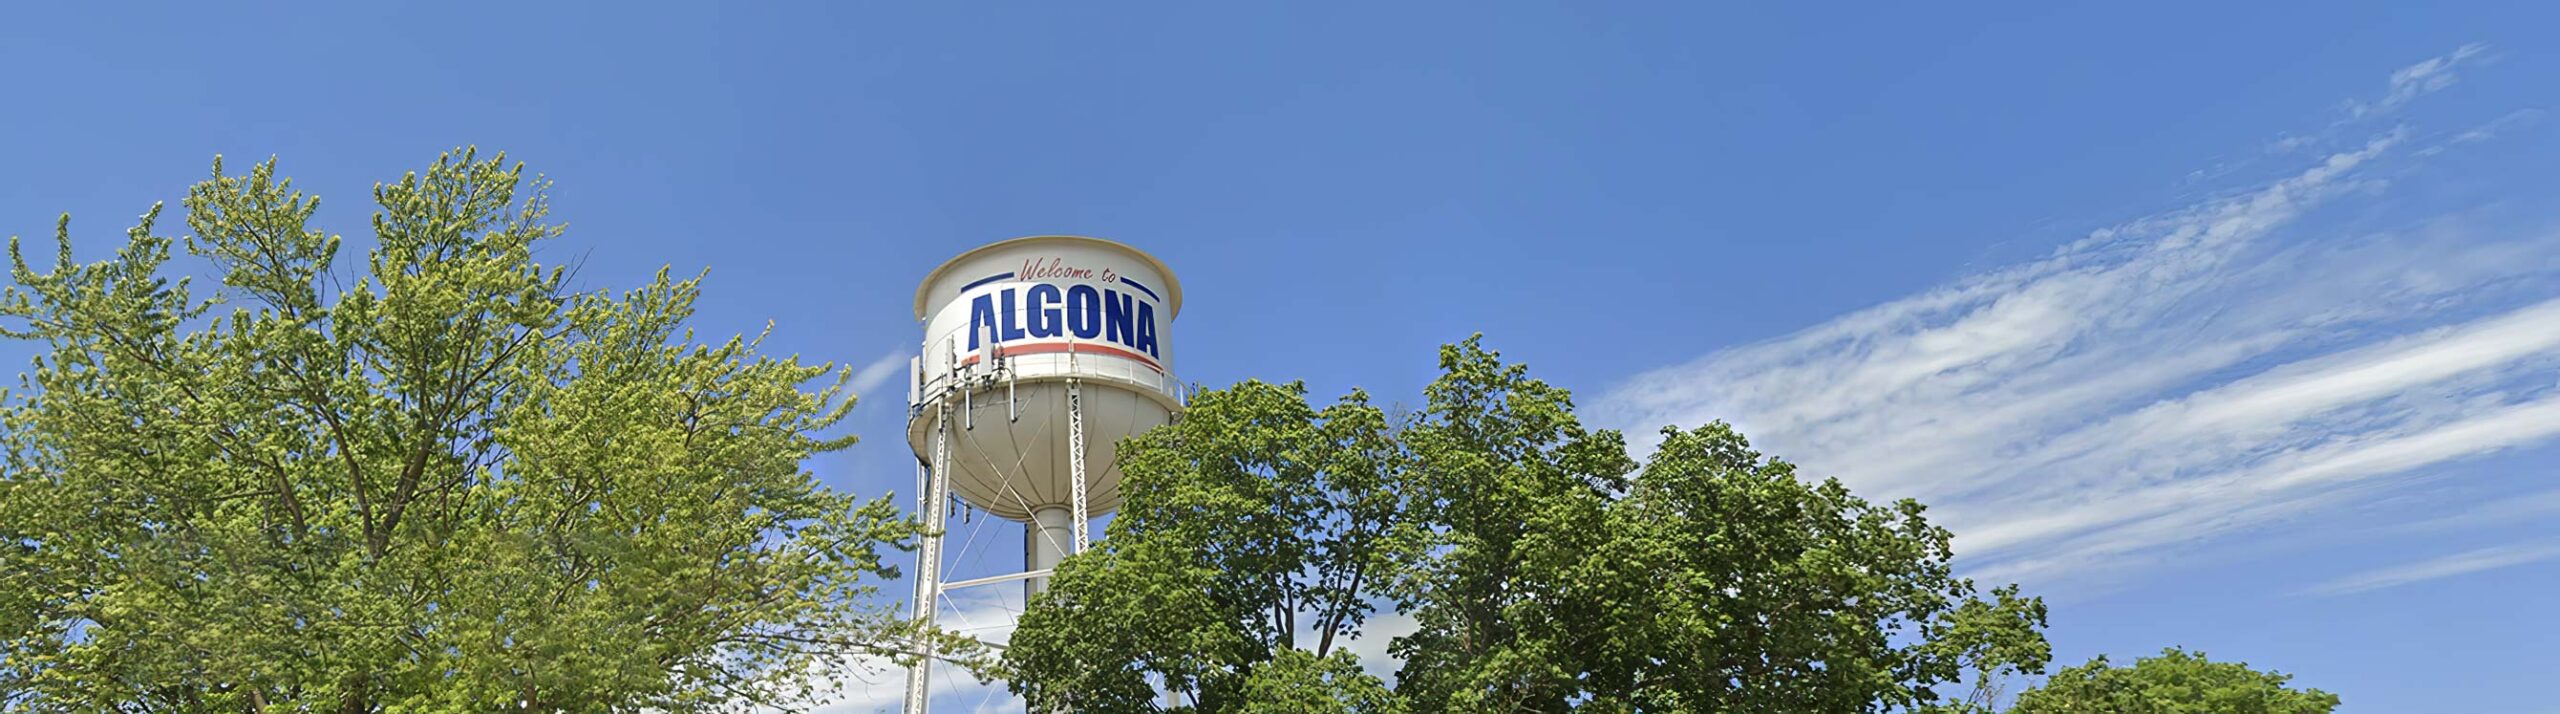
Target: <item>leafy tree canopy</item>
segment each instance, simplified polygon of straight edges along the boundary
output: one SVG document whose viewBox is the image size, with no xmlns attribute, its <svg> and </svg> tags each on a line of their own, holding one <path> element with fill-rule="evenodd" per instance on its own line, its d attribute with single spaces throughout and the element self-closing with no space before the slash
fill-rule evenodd
<svg viewBox="0 0 2560 714">
<path fill-rule="evenodd" d="M 2171 648 L 2157 656 L 2141 658 L 2131 667 L 2116 667 L 2103 655 L 2086 664 L 2060 671 L 2041 687 L 2021 693 L 2012 714 L 2075 714 L 2085 712 L 2109 712 L 2117 714 L 2328 714 L 2341 703 L 2336 695 L 2316 689 L 2289 688 L 2290 675 L 2253 670 L 2242 662 L 2211 662 L 2204 653 Z"/>
<path fill-rule="evenodd" d="M 808 700 L 812 676 L 847 654 L 892 654 L 910 634 L 872 598 L 885 549 L 908 547 L 914 529 L 885 498 L 865 503 L 821 487 L 800 464 L 853 440 L 825 435 L 852 405 L 841 370 L 759 355 L 756 339 L 701 343 L 684 327 L 701 285 L 665 275 L 622 294 L 570 291 L 563 269 L 536 261 L 537 247 L 563 230 L 547 220 L 542 181 L 465 149 L 374 190 L 373 247 L 353 269 L 337 263 L 341 239 L 308 225 L 320 203 L 277 177 L 272 160 L 241 176 L 222 171 L 187 192 L 184 240 L 158 235 L 156 206 L 104 262 L 73 262 L 66 215 L 53 268 L 38 270 L 10 244 L 12 285 L 0 303 L 10 334 L 44 351 L 0 414 L 0 708 L 34 711 L 599 711 L 731 709 Z M 170 273 L 178 246 L 221 282 L 205 294 Z M 835 386 L 802 387 L 834 371 Z"/>
<path fill-rule="evenodd" d="M 1387 417 L 1356 393 L 1321 411 L 1308 405 L 1301 386 L 1250 382 L 1196 396 L 1182 420 L 1132 439 L 1121 449 L 1125 491 L 1133 495 L 1114 519 L 1111 537 L 1062 564 L 1041 603 L 1024 614 L 1006 653 L 1016 689 L 1039 706 L 1070 706 L 1083 711 L 1142 711 L 1154 706 L 1152 678 L 1170 678 L 1208 707 L 1226 711 L 1278 690 L 1300 690 L 1292 700 L 1340 702 L 1354 711 L 1384 694 L 1384 684 L 1359 670 L 1335 647 L 1369 615 L 1378 580 L 1396 572 L 1395 559 L 1418 534 L 1405 524 L 1405 498 L 1394 490 L 1404 456 L 1389 432 Z M 1310 658 L 1289 656 L 1303 643 Z"/>
<path fill-rule="evenodd" d="M 1789 464 L 1761 456 L 1725 424 L 1665 432 L 1664 444 L 1640 467 L 1616 432 L 1583 428 L 1567 395 L 1471 340 L 1441 350 L 1441 371 L 1418 413 L 1392 419 L 1357 392 L 1322 410 L 1307 404 L 1302 386 L 1249 382 L 1198 396 L 1183 419 L 1124 444 L 1127 503 L 1095 550 L 1069 558 L 1023 618 L 1002 663 L 1011 687 L 1038 708 L 1069 707 L 1084 711 L 1933 711 L 1974 705 L 1953 691 L 1960 683 L 2040 670 L 2047 658 L 2043 603 L 2007 587 L 1984 594 L 1950 570 L 1949 532 L 1926 521 L 1919 503 L 1868 504 L 1834 481 L 1808 481 Z M 1392 687 L 1360 670 L 1340 644 L 1381 606 L 1415 625 L 1388 647 L 1403 663 Z"/>
</svg>

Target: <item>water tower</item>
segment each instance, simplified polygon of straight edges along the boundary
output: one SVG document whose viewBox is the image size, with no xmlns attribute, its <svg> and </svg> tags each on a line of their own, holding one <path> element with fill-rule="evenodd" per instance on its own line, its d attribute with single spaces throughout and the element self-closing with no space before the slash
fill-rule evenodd
<svg viewBox="0 0 2560 714">
<path fill-rule="evenodd" d="M 1034 236 L 989 244 L 954 257 L 928 274 L 916 294 L 915 314 L 925 327 L 921 353 L 911 365 L 908 439 L 919 460 L 919 512 L 929 533 L 943 533 L 951 495 L 984 512 L 1025 524 L 1025 568 L 1017 573 L 944 583 L 941 535 L 928 536 L 919 547 L 915 617 L 930 625 L 944 591 L 1021 580 L 1027 595 L 1043 589 L 1051 569 L 1068 554 L 1085 549 L 1091 517 L 1113 511 L 1121 501 L 1115 445 L 1122 439 L 1166 423 L 1183 408 L 1167 328 L 1181 307 L 1181 288 L 1168 267 L 1149 254 L 1112 241 L 1077 236 Z M 907 712 L 925 711 L 931 652 L 909 672 Z"/>
</svg>

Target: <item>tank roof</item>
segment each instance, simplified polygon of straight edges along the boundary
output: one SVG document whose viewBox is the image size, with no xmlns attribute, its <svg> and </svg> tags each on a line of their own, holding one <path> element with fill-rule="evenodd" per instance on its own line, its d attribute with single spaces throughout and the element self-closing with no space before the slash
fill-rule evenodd
<svg viewBox="0 0 2560 714">
<path fill-rule="evenodd" d="M 1102 246 L 1126 252 L 1142 260 L 1164 277 L 1168 320 L 1177 316 L 1182 304 L 1182 290 L 1179 280 L 1171 269 L 1160 260 L 1143 250 L 1115 241 L 1085 236 L 1063 235 L 1035 235 L 1004 240 L 977 247 L 945 261 L 926 275 L 919 285 L 914 302 L 914 316 L 920 320 L 927 318 L 929 306 L 927 302 L 933 289 L 955 265 L 985 253 L 1020 247 L 1033 243 L 1076 243 Z"/>
</svg>

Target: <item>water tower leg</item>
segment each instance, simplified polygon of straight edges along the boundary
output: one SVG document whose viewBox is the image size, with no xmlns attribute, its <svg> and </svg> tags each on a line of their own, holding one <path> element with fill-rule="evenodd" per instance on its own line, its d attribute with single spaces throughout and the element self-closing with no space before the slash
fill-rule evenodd
<svg viewBox="0 0 2560 714">
<path fill-rule="evenodd" d="M 1085 446 L 1079 382 L 1071 379 L 1067 384 L 1067 393 L 1070 503 L 1066 506 L 1045 506 L 1035 509 L 1026 528 L 1026 570 L 1052 570 L 1068 555 L 1086 550 L 1089 543 Z M 1048 577 L 1026 579 L 1025 586 L 1026 605 L 1030 598 L 1046 589 Z"/>
<path fill-rule="evenodd" d="M 936 405 L 935 444 L 931 463 L 925 466 L 927 483 L 918 514 L 927 533 L 921 540 L 916 573 L 917 585 L 913 616 L 922 628 L 930 629 L 933 625 L 941 593 L 942 555 L 948 496 L 948 444 L 949 416 L 942 406 Z M 936 651 L 931 639 L 919 639 L 916 649 L 917 662 L 909 671 L 905 712 L 920 714 L 927 710 L 931 664 Z"/>
<path fill-rule="evenodd" d="M 1025 547 L 1025 564 L 1028 571 L 1052 569 L 1069 553 L 1068 546 L 1072 537 L 1070 530 L 1071 511 L 1064 506 L 1042 506 L 1032 512 L 1032 521 L 1026 524 Z M 1025 581 L 1026 604 L 1030 597 L 1044 591 L 1048 583 L 1048 577 L 1033 577 Z"/>
<path fill-rule="evenodd" d="M 1089 546 L 1089 527 L 1090 513 L 1088 508 L 1085 436 L 1082 417 L 1079 380 L 1070 380 L 1068 385 L 1069 444 L 1070 452 L 1070 483 L 1072 518 L 1072 552 L 1081 552 Z"/>
</svg>

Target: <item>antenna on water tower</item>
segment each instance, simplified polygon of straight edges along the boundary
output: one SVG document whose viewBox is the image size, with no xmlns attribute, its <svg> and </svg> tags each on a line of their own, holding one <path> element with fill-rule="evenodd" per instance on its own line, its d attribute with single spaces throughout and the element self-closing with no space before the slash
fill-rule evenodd
<svg viewBox="0 0 2560 714">
<path fill-rule="evenodd" d="M 1116 446 L 1121 439 L 1167 423 L 1182 409 L 1182 389 L 1173 375 L 1168 326 L 1181 307 L 1181 287 L 1168 267 L 1145 252 L 1112 241 L 1078 236 L 1032 236 L 986 245 L 955 257 L 929 273 L 917 292 L 914 315 L 926 326 L 921 355 L 911 363 L 908 439 L 919 460 L 919 514 L 927 533 L 919 547 L 914 617 L 930 627 L 947 591 L 1021 580 L 1027 597 L 1044 589 L 1051 571 L 1066 555 L 1086 549 L 1090 518 L 1116 509 L 1121 501 Z M 948 501 L 954 495 L 983 512 L 1026 524 L 1024 568 L 1021 572 L 945 583 L 942 555 Z M 906 712 L 925 712 L 934 645 L 924 640 L 908 679 Z"/>
</svg>

